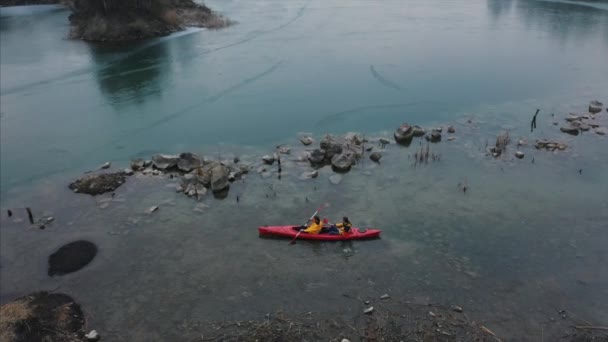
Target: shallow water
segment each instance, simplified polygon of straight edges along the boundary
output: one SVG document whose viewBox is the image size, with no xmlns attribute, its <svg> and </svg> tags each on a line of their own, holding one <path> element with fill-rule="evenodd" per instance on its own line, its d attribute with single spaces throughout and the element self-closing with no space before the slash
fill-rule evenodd
<svg viewBox="0 0 608 342">
<path fill-rule="evenodd" d="M 297 1 L 207 2 L 240 24 L 222 31 L 192 30 L 173 36 L 126 46 L 102 46 L 64 39 L 67 30 L 66 11 L 50 11 L 17 17 L 1 12 L 2 208 L 0 250 L 2 303 L 38 289 L 56 289 L 74 296 L 86 310 L 90 326 L 113 340 L 167 340 L 192 336 L 183 323 L 231 319 L 258 319 L 271 312 L 331 312 L 347 317 L 359 317 L 363 307 L 342 294 L 375 298 L 387 292 L 395 299 L 460 305 L 474 318 L 509 340 L 538 340 L 558 336 L 557 310 L 566 309 L 597 325 L 608 323 L 608 260 L 607 138 L 590 133 L 575 137 L 563 135 L 554 124 L 570 111 L 583 112 L 591 98 L 607 103 L 608 14 L 599 3 L 520 1 L 387 2 Z M 265 178 L 254 171 L 232 186 L 227 199 L 217 200 L 208 195 L 200 203 L 174 192 L 173 179 L 135 175 L 113 197 L 71 194 L 66 184 L 109 159 L 117 169 L 127 166 L 129 157 L 187 150 L 228 160 L 235 156 L 255 164 L 278 144 L 291 145 L 293 159 L 302 148 L 296 139 L 298 131 L 312 132 L 318 141 L 323 133 L 361 132 L 368 137 L 389 136 L 403 120 L 428 127 L 456 125 L 456 140 L 430 145 L 433 152 L 441 155 L 440 161 L 414 167 L 412 159 L 419 142 L 407 148 L 389 145 L 379 166 L 366 159 L 334 185 L 327 180 L 332 171 L 324 167 L 317 179 L 304 181 L 297 176 L 310 169 L 306 164 L 284 161 L 282 178 Z M 331 204 L 321 215 L 333 220 L 348 214 L 356 225 L 383 228 L 382 240 L 346 243 L 313 243 L 257 238 L 258 225 L 302 223 L 322 202 Z M 46 258 L 62 244 L 85 238 L 99 245 L 98 257 L 82 271 L 60 277 L 47 277 Z M 568 151 L 551 153 L 524 146 L 525 159 L 512 158 L 515 146 L 499 161 L 485 155 L 484 148 L 504 129 L 515 139 L 553 138 L 569 144 Z M 29 227 L 24 209 L 13 209 L 15 216 L 7 218 L 5 209 L 32 207 L 36 218 L 51 214 L 56 220 L 44 230 Z M 541 108 L 538 128 L 532 135 L 528 129 L 534 109 Z M 608 127 L 608 117 L 604 111 L 597 120 Z M 144 213 L 153 204 L 161 208 L 152 215 Z M 464 195 L 457 184 L 466 182 L 469 190 Z"/>
</svg>

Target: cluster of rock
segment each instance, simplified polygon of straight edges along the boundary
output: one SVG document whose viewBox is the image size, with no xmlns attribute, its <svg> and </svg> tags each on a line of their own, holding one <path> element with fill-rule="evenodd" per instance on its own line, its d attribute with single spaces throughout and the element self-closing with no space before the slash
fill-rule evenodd
<svg viewBox="0 0 608 342">
<path fill-rule="evenodd" d="M 363 139 L 355 134 L 350 133 L 340 137 L 335 137 L 327 134 L 319 143 L 319 148 L 315 149 L 308 154 L 308 160 L 313 168 L 318 168 L 327 165 L 331 165 L 332 169 L 337 172 L 348 172 L 362 157 L 366 149 L 364 145 L 367 140 Z M 377 154 L 376 159 L 379 161 Z"/>
<path fill-rule="evenodd" d="M 233 163 L 224 162 L 202 158 L 192 153 L 187 152 L 176 155 L 157 154 L 153 156 L 149 163 L 140 159 L 131 161 L 131 168 L 135 171 L 140 171 L 144 174 L 157 174 L 162 175 L 166 173 L 173 175 L 181 176 L 181 182 L 175 191 L 182 192 L 191 197 L 196 197 L 199 199 L 206 194 L 208 190 L 216 194 L 227 194 L 230 183 L 241 178 L 242 175 L 248 173 L 249 169 L 247 165 L 237 165 L 238 161 L 236 157 Z M 146 163 L 150 166 L 145 167 Z"/>
<path fill-rule="evenodd" d="M 545 149 L 549 151 L 553 151 L 558 150 L 563 151 L 567 149 L 567 145 L 556 141 L 552 141 L 548 140 L 544 139 L 546 140 L 537 140 L 535 144 L 536 149 Z"/>
<path fill-rule="evenodd" d="M 126 181 L 126 176 L 130 173 L 123 171 L 120 172 L 88 175 L 71 183 L 68 187 L 76 193 L 82 193 L 92 195 L 97 195 L 113 191 L 120 186 Z"/>
<path fill-rule="evenodd" d="M 416 125 L 412 126 L 406 123 L 397 128 L 394 134 L 394 138 L 397 143 L 405 146 L 409 146 L 413 140 L 414 137 L 423 137 L 428 141 L 432 143 L 436 143 L 441 142 L 443 129 L 442 127 L 432 129 L 428 132 L 424 129 Z M 447 128 L 447 133 L 455 133 L 455 129 L 452 125 Z"/>
<path fill-rule="evenodd" d="M 604 135 L 607 133 L 605 128 L 600 127 L 600 124 L 596 121 L 596 114 L 600 113 L 602 109 L 603 105 L 600 101 L 591 101 L 588 109 L 590 114 L 582 114 L 582 115 L 571 113 L 564 119 L 569 123 L 567 125 L 560 127 L 560 131 L 573 135 L 577 135 L 580 133 L 588 131 L 593 128 L 596 133 L 600 135 Z"/>
</svg>

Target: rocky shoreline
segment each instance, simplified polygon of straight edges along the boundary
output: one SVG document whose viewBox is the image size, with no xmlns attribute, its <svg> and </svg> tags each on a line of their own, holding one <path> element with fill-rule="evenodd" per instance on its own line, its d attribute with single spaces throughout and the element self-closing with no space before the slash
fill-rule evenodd
<svg viewBox="0 0 608 342">
<path fill-rule="evenodd" d="M 231 159 L 212 158 L 201 156 L 188 152 L 174 155 L 164 154 L 155 154 L 149 160 L 139 159 L 132 160 L 129 168 L 117 172 L 87 175 L 68 185 L 73 192 L 95 195 L 112 192 L 126 182 L 127 177 L 137 173 L 146 176 L 157 176 L 180 180 L 175 191 L 200 200 L 209 192 L 219 199 L 226 198 L 232 182 L 243 180 L 251 172 L 256 173 L 262 178 L 277 177 L 278 179 L 287 174 L 284 169 L 288 165 L 299 164 L 299 179 L 304 180 L 317 178 L 319 169 L 327 166 L 336 174 L 330 177 L 330 182 L 338 185 L 341 181 L 341 174 L 348 172 L 365 158 L 369 158 L 374 163 L 381 163 L 386 146 L 393 142 L 402 147 L 409 147 L 415 139 L 419 139 L 419 147 L 407 157 L 413 160 L 412 166 L 441 161 L 441 155 L 431 151 L 430 145 L 442 142 L 444 132 L 448 135 L 447 142 L 455 140 L 458 133 L 452 124 L 428 129 L 415 125 L 403 124 L 395 129 L 392 141 L 386 137 L 366 138 L 363 134 L 349 133 L 340 136 L 327 134 L 320 139 L 317 147 L 313 146 L 315 139 L 309 134 L 299 136 L 300 146 L 292 147 L 284 145 L 277 146 L 271 154 L 255 157 L 256 160 L 241 160 L 238 156 Z M 495 144 L 489 147 L 486 142 L 485 155 L 497 158 L 503 158 L 508 155 L 513 159 L 523 159 L 528 142 L 525 138 L 518 139 L 514 151 L 508 152 L 513 144 L 509 131 L 504 131 L 497 135 Z M 565 120 L 579 129 L 583 122 L 592 121 L 588 125 L 594 128 L 598 136 L 603 135 L 601 124 L 604 120 L 597 108 L 603 107 L 601 103 L 594 101 L 593 113 L 580 115 L 570 114 Z M 563 141 L 552 139 L 537 139 L 533 145 L 537 150 L 544 150 L 552 152 L 564 152 L 570 147 Z M 109 162 L 99 168 L 104 170 L 110 166 Z M 472 124 L 470 118 L 467 123 Z"/>
</svg>

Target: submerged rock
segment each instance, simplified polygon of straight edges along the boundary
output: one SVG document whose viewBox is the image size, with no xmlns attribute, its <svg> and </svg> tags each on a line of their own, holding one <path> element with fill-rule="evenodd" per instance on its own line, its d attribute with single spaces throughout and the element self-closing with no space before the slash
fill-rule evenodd
<svg viewBox="0 0 608 342">
<path fill-rule="evenodd" d="M 314 143 L 314 139 L 310 137 L 306 136 L 304 136 L 299 139 L 302 144 L 306 146 L 308 146 Z"/>
<path fill-rule="evenodd" d="M 152 157 L 152 162 L 153 166 L 157 168 L 157 169 L 164 170 L 170 169 L 176 166 L 178 162 L 179 158 L 179 156 L 175 155 L 157 154 Z"/>
<path fill-rule="evenodd" d="M 262 158 L 263 162 L 269 165 L 272 165 L 276 160 L 275 156 L 268 155 L 264 155 Z"/>
<path fill-rule="evenodd" d="M 318 166 L 324 163 L 325 157 L 325 152 L 319 149 L 315 149 L 309 154 L 308 158 L 312 166 Z"/>
<path fill-rule="evenodd" d="M 89 175 L 77 180 L 69 185 L 68 187 L 75 192 L 79 193 L 83 193 L 91 195 L 97 195 L 113 191 L 122 185 L 126 181 L 125 172 L 118 172 L 116 173 L 112 173 Z"/>
<path fill-rule="evenodd" d="M 560 131 L 573 135 L 575 135 L 575 136 L 579 134 L 579 128 L 577 127 L 568 126 L 564 126 L 560 128 Z"/>
<path fill-rule="evenodd" d="M 318 176 L 318 171 L 316 170 L 314 170 L 310 172 L 303 172 L 300 176 L 299 178 L 304 180 L 307 179 L 317 178 Z"/>
<path fill-rule="evenodd" d="M 338 174 L 335 174 L 329 177 L 329 181 L 333 184 L 336 185 L 340 184 L 342 180 L 342 176 Z"/>
<path fill-rule="evenodd" d="M 80 306 L 68 295 L 61 293 L 35 292 L 0 306 L 2 317 L 0 321 L 0 340 L 4 342 L 35 341 L 81 341 L 85 335 L 84 329 L 85 319 Z"/>
<path fill-rule="evenodd" d="M 455 133 L 456 131 L 454 127 L 453 126 L 449 126 L 447 129 L 447 132 L 450 133 Z"/>
<path fill-rule="evenodd" d="M 442 137 L 441 134 L 442 133 L 438 130 L 434 129 L 430 134 L 425 137 L 427 141 L 434 143 L 440 142 Z"/>
<path fill-rule="evenodd" d="M 194 154 L 187 152 L 186 153 L 182 153 L 179 155 L 179 159 L 177 161 L 177 165 L 178 169 L 185 172 L 189 172 L 193 169 L 200 167 L 204 164 L 203 163 L 202 159 Z"/>
<path fill-rule="evenodd" d="M 382 154 L 379 152 L 374 152 L 370 154 L 370 159 L 375 162 L 379 163 L 382 157 Z"/>
<path fill-rule="evenodd" d="M 601 112 L 603 105 L 604 104 L 596 100 L 593 101 L 591 101 L 589 105 L 589 112 L 594 114 L 597 113 Z"/>
<path fill-rule="evenodd" d="M 67 244 L 58 249 L 58 250 L 49 256 L 48 263 L 48 275 L 51 276 L 68 274 L 80 270 L 91 262 L 97 254 L 97 246 L 91 242 L 83 240 L 79 240 Z"/>
<path fill-rule="evenodd" d="M 351 167 L 355 164 L 356 160 L 355 154 L 349 151 L 334 156 L 331 160 L 332 169 L 337 172 L 345 172 L 349 171 Z"/>
</svg>

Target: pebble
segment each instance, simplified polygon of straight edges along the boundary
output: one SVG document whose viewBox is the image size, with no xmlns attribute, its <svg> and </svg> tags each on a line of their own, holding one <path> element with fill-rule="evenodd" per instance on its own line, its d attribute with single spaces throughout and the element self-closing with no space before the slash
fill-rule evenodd
<svg viewBox="0 0 608 342">
<path fill-rule="evenodd" d="M 374 307 L 372 306 L 371 306 L 367 308 L 362 312 L 365 314 L 370 314 L 374 311 Z"/>
<path fill-rule="evenodd" d="M 345 338 L 344 338 L 340 341 L 343 342 L 349 342 L 351 341 Z"/>
<path fill-rule="evenodd" d="M 521 151 L 516 151 L 515 156 L 519 159 L 525 158 L 524 157 L 524 153 Z"/>
<path fill-rule="evenodd" d="M 99 334 L 96 330 L 91 330 L 87 335 L 86 333 L 85 338 L 90 341 L 97 341 L 100 339 L 100 335 Z"/>
<path fill-rule="evenodd" d="M 388 294 L 384 294 L 379 298 L 383 300 L 391 298 L 390 297 L 390 295 Z"/>
<path fill-rule="evenodd" d="M 463 312 L 463 308 L 459 306 L 454 306 L 453 305 L 452 310 L 456 312 L 461 312 L 459 313 Z"/>
<path fill-rule="evenodd" d="M 102 169 L 106 169 L 110 168 L 111 164 L 111 162 L 107 162 L 103 164 L 100 168 Z"/>
<path fill-rule="evenodd" d="M 365 300 L 364 303 L 365 305 L 369 305 L 370 303 L 370 301 L 369 300 Z"/>
</svg>

